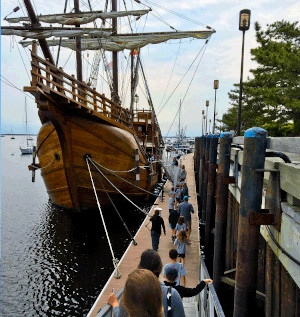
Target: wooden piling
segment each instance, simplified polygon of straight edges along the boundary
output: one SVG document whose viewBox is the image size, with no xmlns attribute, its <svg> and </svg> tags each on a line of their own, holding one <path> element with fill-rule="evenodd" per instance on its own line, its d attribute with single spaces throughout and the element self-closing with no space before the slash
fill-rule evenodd
<svg viewBox="0 0 300 317">
<path fill-rule="evenodd" d="M 206 250 L 210 249 L 211 245 L 211 233 L 214 215 L 215 215 L 214 209 L 215 191 L 217 160 L 218 135 L 216 134 L 211 135 L 209 152 L 208 171 L 207 196 L 206 203 L 206 215 L 205 238 L 205 246 Z"/>
<path fill-rule="evenodd" d="M 264 169 L 266 142 L 266 137 L 267 133 L 264 129 L 258 128 L 251 128 L 246 131 L 244 137 L 244 148 L 242 174 L 241 195 L 239 211 L 239 220 L 238 237 L 237 256 L 235 293 L 234 300 L 234 317 L 245 317 L 254 315 L 256 305 L 255 301 L 256 295 L 257 270 L 258 264 L 259 232 L 259 225 L 250 224 L 250 213 L 260 213 L 261 209 L 263 182 L 263 173 L 258 173 L 256 169 Z"/>
<path fill-rule="evenodd" d="M 209 151 L 210 145 L 211 135 L 208 135 L 205 139 L 205 149 L 204 153 L 203 170 L 202 190 L 201 200 L 202 204 L 202 220 L 203 222 L 206 221 L 206 209 L 207 193 L 207 189 L 208 173 L 208 169 Z"/>
<path fill-rule="evenodd" d="M 225 257 L 226 235 L 227 205 L 228 207 L 228 189 L 230 164 L 230 155 L 231 151 L 232 133 L 226 132 L 220 135 L 219 157 L 218 164 L 217 184 L 216 197 L 216 205 L 215 226 L 214 249 L 213 272 L 214 287 L 215 287 L 217 294 L 220 289 L 221 278 L 225 270 Z"/>
</svg>

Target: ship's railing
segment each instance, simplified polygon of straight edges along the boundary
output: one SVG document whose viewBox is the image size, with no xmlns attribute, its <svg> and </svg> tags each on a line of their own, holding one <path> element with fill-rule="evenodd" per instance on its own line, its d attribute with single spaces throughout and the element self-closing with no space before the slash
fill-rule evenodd
<svg viewBox="0 0 300 317">
<path fill-rule="evenodd" d="M 197 299 L 199 310 L 199 317 L 214 317 L 216 316 L 221 317 L 225 317 L 224 313 L 213 284 L 209 284 L 209 286 L 205 286 L 205 288 L 197 295 Z M 205 264 L 204 257 L 200 256 L 199 279 L 199 280 L 208 279 L 210 278 L 207 268 Z"/>
<path fill-rule="evenodd" d="M 95 88 L 91 88 L 85 83 L 77 80 L 74 75 L 69 75 L 63 71 L 61 67 L 57 68 L 47 60 L 43 59 L 36 54 L 36 49 L 33 43 L 32 55 L 32 63 L 31 61 L 32 68 L 31 72 L 32 78 L 31 86 L 37 86 L 43 88 L 43 90 L 48 92 L 52 91 L 64 98 L 68 99 L 69 102 L 73 102 L 78 108 L 83 107 L 95 113 L 97 113 L 114 120 L 128 127 L 132 128 L 132 114 L 129 110 L 122 107 L 108 98 L 103 94 L 98 93 Z"/>
</svg>

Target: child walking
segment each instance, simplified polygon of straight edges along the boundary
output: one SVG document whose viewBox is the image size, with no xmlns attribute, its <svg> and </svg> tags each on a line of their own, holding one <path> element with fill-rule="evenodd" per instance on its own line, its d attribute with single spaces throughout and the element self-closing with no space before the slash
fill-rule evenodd
<svg viewBox="0 0 300 317">
<path fill-rule="evenodd" d="M 180 264 L 181 262 L 184 266 L 185 251 L 185 249 L 187 242 L 188 238 L 186 233 L 182 228 L 179 232 L 179 233 L 176 240 L 175 240 L 174 244 L 177 245 L 177 250 L 179 261 Z"/>
<path fill-rule="evenodd" d="M 180 230 L 182 230 L 187 231 L 187 230 L 184 217 L 183 216 L 179 216 L 178 221 L 176 225 L 175 230 L 174 229 L 176 236 L 177 236 Z"/>
</svg>

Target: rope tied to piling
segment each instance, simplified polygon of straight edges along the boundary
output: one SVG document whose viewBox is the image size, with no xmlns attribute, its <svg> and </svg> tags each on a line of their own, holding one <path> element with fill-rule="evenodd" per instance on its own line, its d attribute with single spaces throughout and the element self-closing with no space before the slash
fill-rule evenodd
<svg viewBox="0 0 300 317">
<path fill-rule="evenodd" d="M 145 210 L 141 208 L 138 206 L 123 193 L 107 178 L 101 170 L 99 170 L 94 161 L 88 156 L 86 156 L 86 160 L 89 160 L 90 162 L 96 169 L 105 180 L 117 191 L 128 201 L 135 207 L 140 211 L 145 214 L 145 215 L 150 217 L 149 213 Z"/>
<path fill-rule="evenodd" d="M 115 277 L 120 279 L 121 275 L 118 267 L 119 261 L 115 256 L 113 251 L 111 243 L 106 226 L 102 211 L 99 200 L 97 194 L 93 179 L 90 168 L 88 160 L 89 160 L 89 157 L 85 157 L 86 161 L 89 172 L 90 177 L 92 185 L 96 199 L 98 207 L 102 221 L 106 236 L 109 246 L 112 256 L 112 260 L 115 271 Z"/>
<path fill-rule="evenodd" d="M 158 195 L 157 195 L 138 186 L 128 181 L 120 176 L 115 174 L 112 170 L 110 170 L 97 162 L 92 159 L 91 160 L 91 161 L 100 167 L 111 173 L 113 175 L 125 182 L 133 186 L 134 187 L 138 188 L 140 190 L 152 195 L 156 197 L 160 196 Z M 133 168 L 136 169 L 136 168 L 137 167 Z"/>
</svg>

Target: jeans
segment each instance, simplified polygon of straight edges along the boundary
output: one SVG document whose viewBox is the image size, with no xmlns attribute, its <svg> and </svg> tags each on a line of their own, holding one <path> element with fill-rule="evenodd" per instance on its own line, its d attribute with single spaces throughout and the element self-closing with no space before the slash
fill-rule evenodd
<svg viewBox="0 0 300 317">
<path fill-rule="evenodd" d="M 151 230 L 152 246 L 153 250 L 158 251 L 158 247 L 159 243 L 160 234 L 156 232 L 153 230 Z"/>
</svg>

